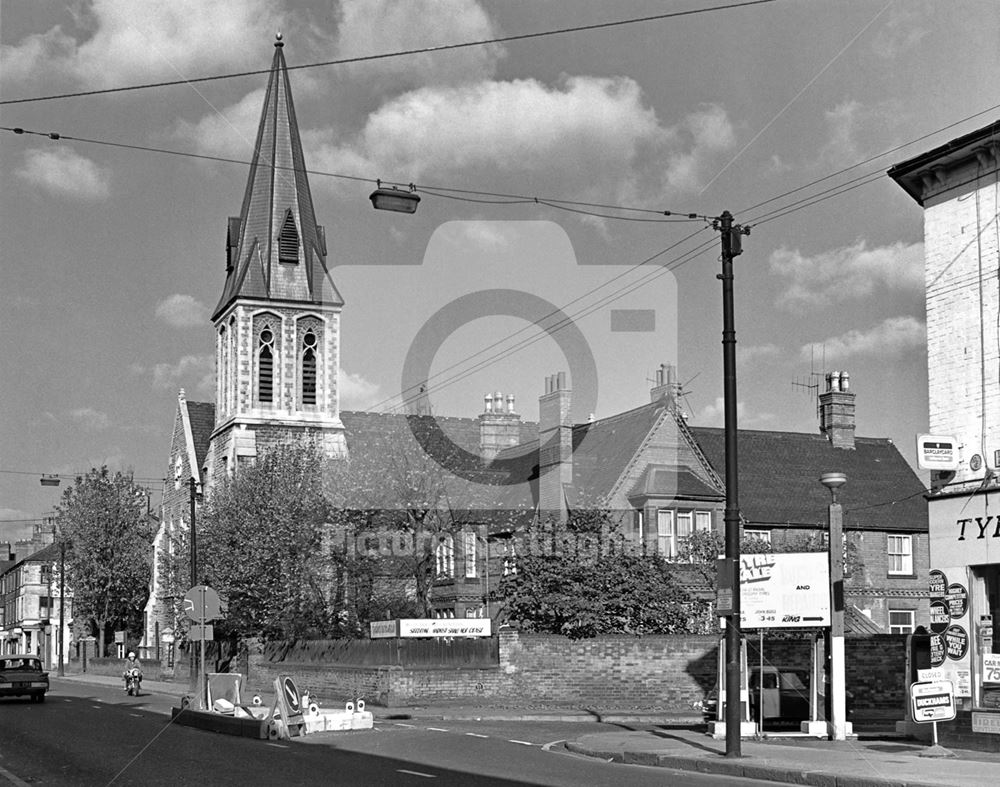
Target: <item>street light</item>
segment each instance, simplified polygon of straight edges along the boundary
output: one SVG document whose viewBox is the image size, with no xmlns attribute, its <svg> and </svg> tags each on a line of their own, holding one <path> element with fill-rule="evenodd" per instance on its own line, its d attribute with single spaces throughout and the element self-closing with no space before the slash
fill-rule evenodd
<svg viewBox="0 0 1000 787">
<path fill-rule="evenodd" d="M 416 212 L 417 206 L 421 198 L 415 192 L 415 187 L 411 184 L 408 191 L 393 187 L 382 188 L 381 181 L 377 181 L 378 187 L 369 197 L 375 209 L 380 210 L 412 214 Z"/>
<path fill-rule="evenodd" d="M 829 566 L 831 593 L 831 624 L 829 632 L 830 686 L 830 715 L 828 731 L 832 740 L 845 741 L 850 727 L 846 719 L 846 692 L 844 634 L 843 541 L 842 508 L 838 500 L 838 491 L 847 481 L 846 475 L 839 472 L 823 473 L 819 480 L 831 492 L 831 500 L 828 511 L 829 533 Z"/>
</svg>

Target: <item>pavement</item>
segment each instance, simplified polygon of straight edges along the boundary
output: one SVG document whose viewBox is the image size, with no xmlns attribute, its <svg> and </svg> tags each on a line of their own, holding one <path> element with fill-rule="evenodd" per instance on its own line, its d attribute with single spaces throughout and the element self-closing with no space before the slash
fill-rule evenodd
<svg viewBox="0 0 1000 787">
<path fill-rule="evenodd" d="M 726 757 L 727 741 L 710 738 L 698 714 L 674 714 L 654 710 L 476 706 L 461 704 L 438 704 L 393 708 L 368 705 L 377 722 L 405 719 L 499 721 L 602 722 L 618 729 L 584 735 L 564 743 L 566 751 L 611 761 L 818 787 L 964 787 L 993 782 L 1000 771 L 1000 753 L 955 749 L 947 750 L 882 730 L 867 732 L 857 723 L 858 737 L 842 742 L 779 734 L 741 740 L 740 757 Z M 187 694 L 187 684 L 143 680 L 143 691 L 179 697 Z M 117 677 L 86 674 L 53 678 L 53 682 L 69 681 L 119 687 L 121 680 Z"/>
</svg>

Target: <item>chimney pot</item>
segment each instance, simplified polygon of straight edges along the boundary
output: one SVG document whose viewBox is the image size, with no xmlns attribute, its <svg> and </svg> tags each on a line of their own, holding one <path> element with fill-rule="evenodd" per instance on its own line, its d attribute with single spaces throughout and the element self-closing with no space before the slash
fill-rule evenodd
<svg viewBox="0 0 1000 787">
<path fill-rule="evenodd" d="M 484 395 L 484 399 L 485 407 L 484 412 L 489 413 L 492 411 L 492 395 L 488 393 Z"/>
<path fill-rule="evenodd" d="M 512 394 L 508 394 L 506 398 L 507 408 L 508 414 L 515 414 L 515 396 Z"/>
</svg>

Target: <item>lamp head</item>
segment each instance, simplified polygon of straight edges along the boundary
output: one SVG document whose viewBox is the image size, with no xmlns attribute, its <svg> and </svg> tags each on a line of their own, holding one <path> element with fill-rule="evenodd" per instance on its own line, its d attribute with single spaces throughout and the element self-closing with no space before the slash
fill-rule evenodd
<svg viewBox="0 0 1000 787">
<path fill-rule="evenodd" d="M 847 482 L 847 478 L 845 474 L 840 472 L 829 472 L 821 475 L 819 481 L 830 490 L 835 492 Z"/>
</svg>

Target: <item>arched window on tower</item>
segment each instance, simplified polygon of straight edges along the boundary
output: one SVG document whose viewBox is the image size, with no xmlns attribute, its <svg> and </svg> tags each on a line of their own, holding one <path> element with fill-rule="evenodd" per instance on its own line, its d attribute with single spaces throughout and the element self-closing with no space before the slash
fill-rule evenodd
<svg viewBox="0 0 1000 787">
<path fill-rule="evenodd" d="M 301 351 L 302 355 L 301 365 L 302 383 L 302 405 L 316 405 L 317 395 L 317 336 L 310 328 L 303 334 Z"/>
<path fill-rule="evenodd" d="M 278 258 L 280 263 L 297 263 L 299 250 L 299 235 L 292 212 L 289 208 L 286 213 L 278 238 Z"/>
<path fill-rule="evenodd" d="M 223 413 L 228 409 L 229 365 L 229 341 L 227 327 L 224 325 L 219 328 L 219 344 L 217 356 L 217 362 L 219 386 L 219 392 L 217 398 L 217 405 Z"/>
<path fill-rule="evenodd" d="M 270 327 L 266 326 L 260 331 L 258 343 L 258 384 L 257 389 L 258 401 L 262 404 L 269 404 L 273 402 L 274 379 L 274 334 Z"/>
</svg>

